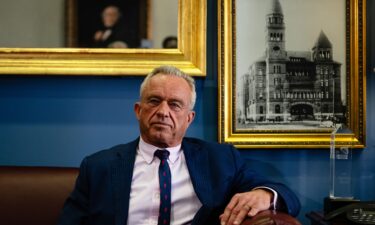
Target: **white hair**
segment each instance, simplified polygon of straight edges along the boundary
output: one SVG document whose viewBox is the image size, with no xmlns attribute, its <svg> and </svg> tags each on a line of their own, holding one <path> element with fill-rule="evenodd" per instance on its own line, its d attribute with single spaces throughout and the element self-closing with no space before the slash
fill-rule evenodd
<svg viewBox="0 0 375 225">
<path fill-rule="evenodd" d="M 151 78 L 159 74 L 178 77 L 183 78 L 188 84 L 191 89 L 191 98 L 190 107 L 191 111 L 194 108 L 196 100 L 195 80 L 193 78 L 174 66 L 170 66 L 166 65 L 167 66 L 161 66 L 156 68 L 150 73 L 149 73 L 143 81 L 140 87 L 140 97 L 142 98 L 143 93 L 146 86 Z"/>
</svg>

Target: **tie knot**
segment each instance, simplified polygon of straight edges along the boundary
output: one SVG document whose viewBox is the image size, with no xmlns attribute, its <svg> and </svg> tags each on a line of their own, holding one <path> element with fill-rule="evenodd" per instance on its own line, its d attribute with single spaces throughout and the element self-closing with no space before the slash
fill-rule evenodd
<svg viewBox="0 0 375 225">
<path fill-rule="evenodd" d="M 168 159 L 170 153 L 169 151 L 165 149 L 162 150 L 158 149 L 160 150 L 156 150 L 154 154 L 156 156 L 161 160 L 165 160 Z"/>
</svg>

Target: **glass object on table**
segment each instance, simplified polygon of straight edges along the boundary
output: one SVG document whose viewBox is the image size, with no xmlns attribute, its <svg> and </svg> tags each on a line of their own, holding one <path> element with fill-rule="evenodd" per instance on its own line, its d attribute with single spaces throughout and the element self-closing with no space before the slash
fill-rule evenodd
<svg viewBox="0 0 375 225">
<path fill-rule="evenodd" d="M 334 128 L 331 134 L 330 153 L 330 185 L 329 198 L 334 199 L 353 199 L 352 186 L 352 141 L 348 144 L 342 145 L 341 146 L 337 140 L 338 135 L 352 134 L 351 130 L 344 125 L 338 124 Z"/>
</svg>

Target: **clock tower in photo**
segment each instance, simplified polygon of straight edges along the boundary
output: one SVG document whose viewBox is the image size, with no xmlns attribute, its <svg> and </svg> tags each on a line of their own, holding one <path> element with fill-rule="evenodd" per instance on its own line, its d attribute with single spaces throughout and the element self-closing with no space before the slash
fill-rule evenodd
<svg viewBox="0 0 375 225">
<path fill-rule="evenodd" d="M 288 107 L 288 103 L 282 98 L 282 94 L 284 91 L 288 91 L 288 86 L 286 80 L 286 66 L 287 54 L 285 48 L 285 29 L 284 18 L 281 5 L 279 0 L 272 0 L 272 4 L 266 17 L 266 31 L 265 29 L 266 49 L 265 57 L 266 63 L 266 74 L 267 74 L 265 82 L 266 90 L 265 96 L 266 100 L 266 107 L 265 105 L 266 112 L 265 119 L 268 120 L 285 121 L 289 116 Z"/>
<path fill-rule="evenodd" d="M 237 96 L 239 105 L 236 112 L 239 127 L 251 127 L 251 124 L 288 124 L 295 121 L 302 121 L 297 123 L 309 126 L 319 126 L 323 120 L 330 120 L 336 122 L 344 122 L 345 118 L 345 109 L 342 98 L 341 89 L 341 63 L 334 61 L 333 52 L 333 45 L 323 31 L 321 31 L 315 43 L 306 43 L 307 46 L 312 46 L 311 50 L 299 51 L 287 51 L 285 46 L 286 40 L 284 14 L 279 0 L 268 0 L 270 4 L 269 10 L 265 14 L 265 48 L 264 55 L 253 62 L 249 67 L 247 72 L 240 78 L 242 83 L 238 88 Z"/>
<path fill-rule="evenodd" d="M 285 41 L 285 29 L 284 18 L 281 6 L 279 0 L 272 0 L 272 4 L 266 17 L 266 31 L 265 29 L 266 35 L 266 57 L 271 60 L 286 60 Z"/>
</svg>

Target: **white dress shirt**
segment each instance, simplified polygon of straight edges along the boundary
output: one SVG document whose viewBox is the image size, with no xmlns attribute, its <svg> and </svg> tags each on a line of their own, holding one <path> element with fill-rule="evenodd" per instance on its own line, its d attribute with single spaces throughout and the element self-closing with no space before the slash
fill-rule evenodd
<svg viewBox="0 0 375 225">
<path fill-rule="evenodd" d="M 134 168 L 131 187 L 129 208 L 127 225 L 157 225 L 158 220 L 160 199 L 159 182 L 158 170 L 160 161 L 157 157 L 154 157 L 154 153 L 158 148 L 146 143 L 140 138 L 139 145 L 137 151 Z M 171 225 L 186 224 L 190 224 L 194 216 L 202 205 L 195 192 L 190 177 L 186 163 L 185 157 L 180 145 L 172 148 L 166 148 L 170 153 L 168 161 L 172 177 L 171 184 Z"/>
</svg>

